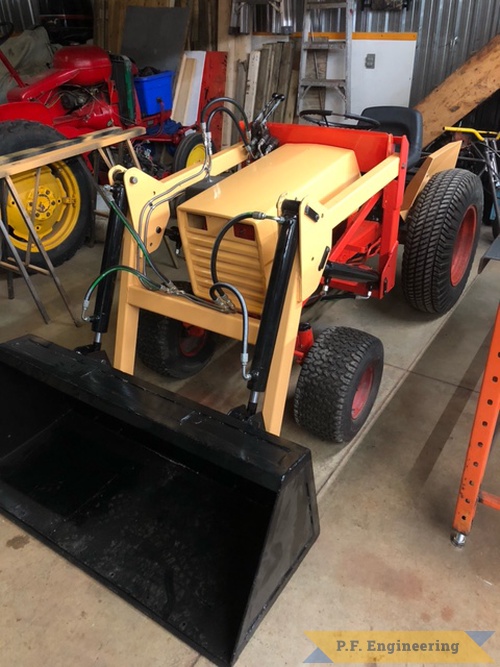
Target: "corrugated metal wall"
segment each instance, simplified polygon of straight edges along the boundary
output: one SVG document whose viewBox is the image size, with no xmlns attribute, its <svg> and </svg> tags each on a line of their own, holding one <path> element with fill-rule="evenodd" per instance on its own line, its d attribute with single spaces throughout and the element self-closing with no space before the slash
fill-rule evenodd
<svg viewBox="0 0 500 667">
<path fill-rule="evenodd" d="M 398 12 L 387 12 L 358 10 L 356 21 L 356 30 L 367 32 L 416 32 L 418 36 L 411 100 L 411 104 L 416 104 L 472 55 L 486 45 L 490 39 L 500 32 L 500 0 L 412 0 L 408 9 Z"/>
<path fill-rule="evenodd" d="M 38 0 L 0 0 L 0 21 L 8 21 L 14 23 L 16 30 L 22 30 L 31 27 L 37 22 L 38 12 Z"/>
<path fill-rule="evenodd" d="M 500 0 L 410 0 L 408 8 L 401 11 L 372 11 L 361 8 L 363 2 L 359 0 L 354 29 L 360 32 L 414 32 L 418 34 L 416 56 L 411 97 L 411 104 L 416 104 L 472 55 L 486 45 L 490 39 L 500 32 Z M 315 31 L 338 32 L 342 27 L 328 22 L 327 17 L 332 13 L 324 12 L 317 12 L 317 20 L 314 26 Z M 294 23 L 297 30 L 301 30 L 304 0 L 292 0 Z M 259 25 L 259 30 L 267 30 L 272 33 L 273 25 L 269 23 L 265 26 Z M 386 83 L 390 87 L 390 79 Z"/>
</svg>

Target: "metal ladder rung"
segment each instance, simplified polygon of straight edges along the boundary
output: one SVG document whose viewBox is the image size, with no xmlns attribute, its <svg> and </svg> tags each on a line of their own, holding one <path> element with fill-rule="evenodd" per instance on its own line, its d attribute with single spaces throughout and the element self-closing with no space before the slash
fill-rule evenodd
<svg viewBox="0 0 500 667">
<path fill-rule="evenodd" d="M 316 2 L 312 1 L 308 1 L 305 8 L 307 12 L 307 10 L 314 10 L 318 9 L 321 10 L 326 9 L 324 10 L 331 9 L 345 9 L 347 6 L 347 2 L 324 2 L 318 1 Z"/>
<path fill-rule="evenodd" d="M 306 78 L 300 80 L 300 85 L 305 87 L 309 87 L 334 88 L 345 84 L 345 79 L 322 79 Z"/>
<path fill-rule="evenodd" d="M 306 110 L 311 104 L 311 99 L 307 98 L 310 90 L 312 99 L 318 97 L 320 109 L 331 103 L 327 91 L 342 89 L 341 100 L 341 110 L 350 113 L 350 68 L 353 24 L 355 24 L 356 0 L 345 0 L 341 2 L 322 2 L 318 0 L 306 0 L 304 4 L 304 16 L 300 49 L 301 53 L 299 75 L 299 87 L 297 99 L 297 113 Z M 345 70 L 345 79 L 328 79 L 327 75 L 343 74 Z M 323 34 L 325 38 L 317 41 L 312 37 L 316 34 Z M 335 26 L 335 32 L 331 32 L 331 26 Z M 334 39 L 326 38 L 329 33 Z M 316 14 L 318 10 L 323 13 Z"/>
<path fill-rule="evenodd" d="M 336 39 L 334 40 L 330 40 L 327 42 L 318 42 L 310 41 L 303 44 L 303 49 L 310 50 L 334 50 L 340 46 L 345 45 L 346 41 L 345 39 Z"/>
</svg>

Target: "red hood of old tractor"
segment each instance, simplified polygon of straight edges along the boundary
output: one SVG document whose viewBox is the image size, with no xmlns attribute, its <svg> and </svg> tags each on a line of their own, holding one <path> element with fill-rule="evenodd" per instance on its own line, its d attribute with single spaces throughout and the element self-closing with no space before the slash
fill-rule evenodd
<svg viewBox="0 0 500 667">
<path fill-rule="evenodd" d="M 53 68 L 59 70 L 65 70 L 74 72 L 75 76 L 71 79 L 75 84 L 84 86 L 93 85 L 100 82 L 108 80 L 111 76 L 112 70 L 111 62 L 108 53 L 103 49 L 97 46 L 91 45 L 79 45 L 64 47 L 55 53 L 53 61 Z"/>
<path fill-rule="evenodd" d="M 28 101 L 41 98 L 40 96 L 62 85 L 69 83 L 80 86 L 89 86 L 110 80 L 112 69 L 111 62 L 107 52 L 99 47 L 91 45 L 65 46 L 55 53 L 53 60 L 52 68 L 46 72 L 26 80 L 27 86 L 11 89 L 6 96 L 9 102 Z"/>
</svg>

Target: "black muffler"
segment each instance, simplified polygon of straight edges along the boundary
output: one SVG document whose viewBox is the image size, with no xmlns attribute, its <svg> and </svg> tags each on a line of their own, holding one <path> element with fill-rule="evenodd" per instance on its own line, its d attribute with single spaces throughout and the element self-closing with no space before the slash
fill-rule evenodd
<svg viewBox="0 0 500 667">
<path fill-rule="evenodd" d="M 112 369 L 105 362 L 75 353 L 35 337 L 25 337 L 0 345 L 0 404 L 2 431 L 0 450 L 0 510 L 217 664 L 232 665 L 257 626 L 320 533 L 310 451 Z"/>
</svg>

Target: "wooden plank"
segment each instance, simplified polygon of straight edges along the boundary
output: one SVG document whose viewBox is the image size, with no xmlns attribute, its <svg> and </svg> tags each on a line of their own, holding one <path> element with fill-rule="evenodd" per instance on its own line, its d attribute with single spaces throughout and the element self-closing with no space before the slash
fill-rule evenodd
<svg viewBox="0 0 500 667">
<path fill-rule="evenodd" d="M 254 119 L 255 104 L 257 89 L 257 83 L 258 79 L 260 58 L 261 54 L 260 51 L 253 51 L 249 54 L 245 96 L 244 107 L 245 113 L 249 119 Z"/>
<path fill-rule="evenodd" d="M 296 102 L 298 93 L 299 79 L 299 71 L 294 69 L 291 73 L 289 90 L 287 96 L 285 104 L 285 111 L 284 115 L 283 122 L 288 123 L 292 123 L 296 122 Z"/>
<path fill-rule="evenodd" d="M 290 42 L 292 47 L 291 56 L 291 69 L 288 89 L 285 93 L 287 97 L 284 107 L 285 107 L 283 121 L 287 123 L 293 123 L 297 121 L 296 112 L 299 85 L 300 53 L 300 40 L 294 39 Z"/>
<path fill-rule="evenodd" d="M 196 124 L 199 120 L 199 110 L 202 82 L 206 56 L 206 52 L 200 51 L 186 51 L 185 55 L 189 59 L 193 59 L 195 63 L 194 71 L 191 76 L 187 107 L 183 118 L 173 118 L 184 125 L 191 125 Z"/>
<path fill-rule="evenodd" d="M 227 52 L 228 56 L 227 65 L 226 93 L 228 97 L 234 96 L 236 73 L 238 59 L 243 61 L 251 50 L 251 37 L 248 35 L 241 35 L 236 39 L 230 33 L 231 0 L 219 0 L 218 4 L 217 21 L 217 33 L 218 39 L 217 50 Z M 232 122 L 224 113 L 223 130 L 223 147 L 231 144 L 230 138 Z"/>
<path fill-rule="evenodd" d="M 269 69 L 272 64 L 271 55 L 271 45 L 264 45 L 261 50 L 258 79 L 257 80 L 257 86 L 255 102 L 255 114 L 257 114 L 262 108 L 266 100 L 266 96 L 268 87 Z"/>
<path fill-rule="evenodd" d="M 220 97 L 225 96 L 226 88 L 227 60 L 227 53 L 211 51 L 205 52 L 205 64 L 202 81 L 199 105 L 199 115 L 201 118 L 201 112 L 206 105 L 213 100 Z M 218 113 L 213 118 L 211 122 L 210 129 L 212 140 L 216 150 L 219 150 L 222 144 L 222 133 L 224 117 L 227 114 Z M 211 108 L 214 109 L 218 105 L 214 104 Z"/>
<path fill-rule="evenodd" d="M 281 55 L 281 48 L 282 44 L 278 43 L 272 43 L 268 45 L 270 48 L 270 55 L 264 91 L 264 104 L 271 99 L 272 93 L 275 92 L 275 87 L 277 84 L 279 73 L 279 66 Z M 260 111 L 259 107 L 256 112 Z"/>
<path fill-rule="evenodd" d="M 270 75 L 268 95 L 268 100 L 274 92 L 278 92 L 279 85 L 280 71 L 283 49 L 283 42 L 279 42 L 272 45 L 273 59 L 273 66 Z"/>
<path fill-rule="evenodd" d="M 109 48 L 112 53 L 120 53 L 123 26 L 125 14 L 125 0 L 115 0 L 115 2 L 109 2 L 108 42 Z"/>
<path fill-rule="evenodd" d="M 202 26 L 200 26 L 200 7 L 199 0 L 189 0 L 189 6 L 191 14 L 190 28 L 188 32 L 189 37 L 188 38 L 187 47 L 189 50 L 193 50 L 196 48 L 192 44 L 199 44 L 200 40 L 200 27 L 206 28 L 206 21 L 203 21 Z M 206 3 L 203 3 L 204 8 Z"/>
<path fill-rule="evenodd" d="M 107 23 L 106 8 L 106 4 L 105 0 L 94 0 L 93 10 L 94 16 L 93 43 L 98 46 L 104 47 L 105 41 L 105 31 Z"/>
<path fill-rule="evenodd" d="M 247 71 L 247 61 L 238 61 L 237 66 L 237 78 L 234 99 L 241 104 L 244 105 L 246 87 Z M 233 144 L 241 140 L 240 136 L 237 129 L 233 124 L 231 135 L 231 141 Z M 231 111 L 235 112 L 235 109 L 231 107 Z M 235 116 L 239 117 L 238 111 Z"/>
<path fill-rule="evenodd" d="M 290 88 L 290 82 L 292 70 L 293 46 L 290 42 L 282 44 L 282 48 L 281 59 L 278 79 L 277 92 L 288 97 Z M 285 116 L 286 106 L 286 101 L 280 105 L 274 115 L 274 120 L 277 122 L 283 122 Z"/>
<path fill-rule="evenodd" d="M 424 146 L 428 144 L 442 133 L 444 125 L 453 125 L 500 88 L 500 35 L 496 35 L 488 44 L 454 72 L 425 98 L 414 107 L 422 113 L 424 124 L 424 133 L 423 142 Z"/>
<path fill-rule="evenodd" d="M 125 130 L 114 127 L 86 134 L 72 139 L 63 139 L 41 146 L 22 150 L 0 156 L 0 178 L 25 172 L 55 162 L 95 150 L 99 148 L 114 145 L 145 134 L 145 128 L 136 127 Z"/>
<path fill-rule="evenodd" d="M 217 47 L 217 0 L 209 0 L 206 4 L 207 19 L 206 21 L 208 37 L 208 41 L 206 47 L 207 50 L 215 50 Z M 201 45 L 197 48 L 203 48 Z"/>
<path fill-rule="evenodd" d="M 172 112 L 172 119 L 183 124 L 183 120 L 186 116 L 189 103 L 190 93 L 195 74 L 197 61 L 193 58 L 188 58 L 184 55 L 182 59 L 179 74 L 177 77 Z"/>
</svg>

